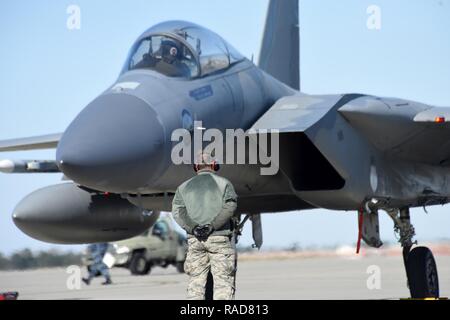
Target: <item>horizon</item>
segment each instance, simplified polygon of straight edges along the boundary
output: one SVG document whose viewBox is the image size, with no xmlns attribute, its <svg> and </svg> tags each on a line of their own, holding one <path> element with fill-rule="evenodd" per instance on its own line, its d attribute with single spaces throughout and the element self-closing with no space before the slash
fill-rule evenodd
<svg viewBox="0 0 450 320">
<path fill-rule="evenodd" d="M 218 2 L 203 0 L 193 2 L 173 1 L 169 4 L 152 1 L 103 1 L 90 2 L 86 0 L 53 2 L 45 0 L 31 2 L 10 0 L 0 3 L 0 24 L 4 48 L 0 53 L 0 109 L 0 140 L 38 135 L 64 131 L 74 117 L 92 100 L 116 79 L 133 42 L 147 28 L 162 21 L 180 18 L 205 26 L 219 34 L 247 57 L 257 60 L 268 1 L 236 1 Z M 343 6 L 331 0 L 303 0 L 300 5 L 301 61 L 301 81 L 303 92 L 314 94 L 358 92 L 409 99 L 439 106 L 450 106 L 450 43 L 445 40 L 450 29 L 450 0 L 426 1 L 350 0 Z M 357 212 L 342 212 L 316 209 L 308 211 L 262 215 L 264 247 L 288 245 L 297 242 L 301 244 L 323 246 L 355 243 L 357 236 Z M 0 252 L 8 254 L 26 247 L 36 250 L 54 248 L 79 250 L 83 246 L 61 246 L 43 243 L 25 235 L 14 226 L 11 216 L 14 206 L 29 193 L 39 188 L 61 182 L 62 174 L 44 175 L 40 174 L 10 175 L 1 174 L 0 179 Z M 449 237 L 450 216 L 447 209 L 440 206 L 427 207 L 428 215 L 424 214 L 422 208 L 412 209 L 412 222 L 416 230 L 419 243 Z M 32 151 L 0 154 L 0 159 L 54 159 L 54 151 Z M 379 31 L 367 29 L 368 7 L 375 3 L 380 7 L 382 20 Z M 68 7 L 73 4 L 80 6 L 81 22 L 79 31 L 67 29 Z M 380 217 L 381 236 L 384 241 L 394 242 L 393 225 L 388 216 L 382 213 Z M 249 223 L 241 240 L 243 244 L 252 245 Z"/>
</svg>

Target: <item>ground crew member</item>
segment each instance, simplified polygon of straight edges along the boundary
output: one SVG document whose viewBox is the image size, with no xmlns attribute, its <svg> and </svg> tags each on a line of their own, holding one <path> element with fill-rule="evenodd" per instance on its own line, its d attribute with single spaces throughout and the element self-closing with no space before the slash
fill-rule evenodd
<svg viewBox="0 0 450 320">
<path fill-rule="evenodd" d="M 108 248 L 108 243 L 99 243 L 97 244 L 92 244 L 88 246 L 88 252 L 91 256 L 93 260 L 93 264 L 90 265 L 88 270 L 89 274 L 88 278 L 82 278 L 82 280 L 85 284 L 90 285 L 91 280 L 99 274 L 103 275 L 106 281 L 101 284 L 108 285 L 112 284 L 111 278 L 109 272 L 109 268 L 103 261 L 104 256 Z"/>
<path fill-rule="evenodd" d="M 237 196 L 231 183 L 226 179 L 215 174 L 219 167 L 208 154 L 201 154 L 201 159 L 194 167 L 197 175 L 179 186 L 174 197 L 172 210 L 174 219 L 188 233 L 188 251 L 184 267 L 189 279 L 187 294 L 188 300 L 204 300 L 208 272 L 212 273 L 214 285 L 214 300 L 234 300 L 235 286 L 235 260 L 236 252 L 235 245 L 232 241 L 233 216 L 237 206 Z"/>
</svg>

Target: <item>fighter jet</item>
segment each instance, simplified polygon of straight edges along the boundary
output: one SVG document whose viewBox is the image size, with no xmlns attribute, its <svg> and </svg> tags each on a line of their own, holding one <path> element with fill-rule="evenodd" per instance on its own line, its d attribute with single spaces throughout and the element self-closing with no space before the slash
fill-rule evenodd
<svg viewBox="0 0 450 320">
<path fill-rule="evenodd" d="M 139 234 L 155 222 L 159 211 L 170 211 L 172 196 L 179 185 L 193 175 L 192 166 L 171 162 L 172 132 L 182 127 L 192 133 L 197 129 L 214 128 L 222 131 L 241 128 L 249 133 L 264 130 L 277 130 L 279 137 L 279 171 L 274 175 L 260 175 L 260 164 L 223 165 L 220 173 L 235 185 L 239 198 L 238 212 L 253 218 L 256 244 L 260 246 L 262 242 L 260 214 L 319 208 L 358 212 L 359 240 L 363 239 L 371 247 L 380 247 L 382 243 L 379 233 L 378 214 L 381 210 L 391 217 L 403 248 L 404 262 L 411 296 L 416 298 L 439 297 L 438 273 L 432 252 L 426 247 L 414 247 L 415 231 L 410 219 L 410 208 L 448 203 L 450 194 L 450 148 L 447 136 L 450 132 L 450 110 L 412 101 L 359 94 L 309 95 L 300 92 L 299 44 L 299 0 L 270 0 L 259 63 L 255 65 L 214 32 L 193 23 L 182 21 L 171 21 L 158 24 L 145 31 L 132 46 L 121 73 L 116 82 L 82 110 L 63 133 L 0 142 L 0 152 L 56 148 L 56 159 L 15 161 L 7 160 L 0 162 L 0 171 L 12 173 L 35 173 L 62 172 L 70 182 L 47 187 L 29 194 L 16 206 L 12 217 L 18 228 L 31 237 L 48 242 L 70 244 L 119 240 Z M 199 120 L 203 128 L 194 127 Z"/>
</svg>

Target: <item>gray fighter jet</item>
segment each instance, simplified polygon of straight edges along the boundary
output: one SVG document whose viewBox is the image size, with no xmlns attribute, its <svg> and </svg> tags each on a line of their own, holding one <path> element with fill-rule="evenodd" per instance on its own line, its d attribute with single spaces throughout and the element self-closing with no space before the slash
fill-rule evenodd
<svg viewBox="0 0 450 320">
<path fill-rule="evenodd" d="M 48 242 L 70 244 L 121 240 L 141 233 L 154 223 L 160 211 L 170 211 L 172 196 L 178 185 L 194 175 L 190 165 L 176 165 L 171 161 L 172 131 L 181 128 L 195 132 L 195 121 L 202 121 L 203 128 L 215 128 L 221 130 L 241 128 L 248 132 L 272 129 L 279 130 L 279 172 L 270 176 L 260 175 L 261 164 L 223 165 L 220 173 L 234 183 L 239 196 L 239 213 L 251 217 L 257 247 L 262 244 L 260 213 L 325 208 L 335 210 L 358 211 L 360 237 L 371 247 L 381 247 L 377 212 L 382 210 L 391 216 L 402 246 L 409 287 L 413 297 L 439 297 L 437 268 L 431 251 L 423 246 L 413 248 L 415 232 L 410 220 L 409 208 L 449 203 L 450 192 L 450 144 L 450 110 L 402 99 L 377 97 L 361 94 L 307 95 L 300 92 L 299 59 L 299 27 L 298 0 L 270 0 L 259 65 L 247 59 L 217 34 L 196 24 L 182 21 L 165 22 L 152 27 L 142 34 L 133 45 L 122 71 L 116 82 L 80 112 L 64 133 L 59 134 L 0 142 L 0 151 L 11 151 L 56 148 L 56 159 L 48 160 L 0 161 L 0 171 L 13 173 L 40 172 L 62 172 L 71 182 L 47 187 L 30 194 L 17 205 L 13 214 L 14 223 L 29 236 Z"/>
</svg>

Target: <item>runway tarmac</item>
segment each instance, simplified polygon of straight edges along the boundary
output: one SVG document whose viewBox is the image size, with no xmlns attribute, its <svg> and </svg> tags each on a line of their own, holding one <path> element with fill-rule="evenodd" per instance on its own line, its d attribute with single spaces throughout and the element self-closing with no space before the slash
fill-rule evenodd
<svg viewBox="0 0 450 320">
<path fill-rule="evenodd" d="M 361 258 L 329 257 L 296 259 L 243 261 L 239 263 L 236 298 L 242 300 L 265 299 L 273 300 L 286 299 L 388 299 L 408 298 L 409 294 L 406 284 L 406 279 L 401 256 L 374 256 Z M 80 289 L 69 290 L 66 285 L 69 275 L 64 268 L 27 271 L 0 272 L 0 291 L 19 291 L 19 299 L 157 299 L 165 300 L 185 298 L 187 276 L 179 273 L 172 267 L 165 269 L 157 267 L 147 276 L 131 276 L 126 269 L 112 269 L 114 285 L 106 287 L 101 286 L 102 279 L 96 279 L 91 286 L 82 285 Z M 450 256 L 436 256 L 440 280 L 441 296 L 450 296 Z M 369 290 L 367 284 L 369 278 L 369 284 L 376 285 L 368 271 L 379 270 L 381 288 Z M 86 269 L 82 269 L 83 275 Z"/>
</svg>

